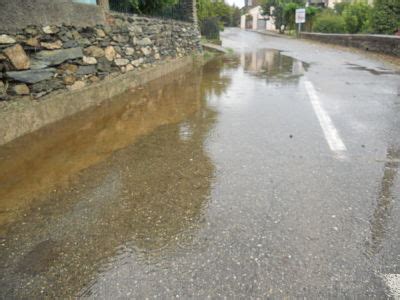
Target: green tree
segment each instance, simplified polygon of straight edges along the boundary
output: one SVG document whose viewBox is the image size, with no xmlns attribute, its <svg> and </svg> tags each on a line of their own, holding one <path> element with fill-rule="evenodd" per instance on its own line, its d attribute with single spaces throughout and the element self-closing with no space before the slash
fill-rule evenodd
<svg viewBox="0 0 400 300">
<path fill-rule="evenodd" d="M 199 21 L 201 34 L 205 37 L 210 40 L 219 40 L 219 31 L 224 29 L 224 26 L 236 26 L 240 23 L 240 19 L 241 13 L 240 9 L 234 6 L 231 6 L 225 3 L 224 0 L 197 0 L 197 14 Z"/>
<path fill-rule="evenodd" d="M 204 20 L 209 17 L 212 17 L 211 10 L 211 8 L 212 4 L 210 0 L 197 0 L 196 4 L 197 6 L 197 14 L 199 21 Z"/>
<path fill-rule="evenodd" d="M 372 11 L 370 22 L 372 29 L 374 33 L 390 34 L 394 34 L 400 27 L 400 0 L 375 0 L 373 12 Z"/>
<path fill-rule="evenodd" d="M 342 15 L 345 23 L 345 28 L 348 33 L 358 33 L 365 29 L 368 20 L 371 13 L 371 8 L 369 5 L 362 3 L 351 4 L 346 6 L 343 11 Z"/>
<path fill-rule="evenodd" d="M 313 26 L 317 15 L 320 10 L 320 8 L 312 6 L 310 6 L 306 8 L 306 22 L 304 26 L 305 27 L 304 30 L 308 31 L 312 31 Z"/>
<path fill-rule="evenodd" d="M 220 22 L 225 26 L 229 26 L 231 22 L 231 7 L 228 5 L 223 1 L 216 1 L 218 2 L 213 2 L 211 8 L 213 12 L 214 16 L 218 17 Z"/>
<path fill-rule="evenodd" d="M 295 21 L 296 9 L 300 7 L 297 3 L 293 2 L 288 2 L 290 3 L 286 3 L 283 7 L 284 16 L 283 16 L 285 23 L 286 26 L 291 30 L 295 29 L 295 25 L 296 25 Z"/>
<path fill-rule="evenodd" d="M 337 14 L 341 15 L 345 9 L 346 7 L 350 5 L 350 2 L 348 1 L 342 1 L 344 2 L 339 2 L 334 5 L 334 10 Z"/>
<path fill-rule="evenodd" d="M 262 6 L 263 14 L 274 18 L 275 20 L 275 26 L 277 30 L 282 33 L 285 30 L 282 30 L 284 26 L 284 16 L 283 1 L 285 0 L 265 0 L 262 4 Z"/>
<path fill-rule="evenodd" d="M 232 21 L 231 26 L 234 27 L 238 27 L 240 24 L 241 16 L 242 12 L 241 12 L 240 8 L 237 7 L 233 5 L 232 8 Z"/>
<path fill-rule="evenodd" d="M 286 28 L 293 29 L 295 22 L 295 10 L 300 7 L 306 6 L 304 0 L 265 0 L 261 5 L 265 16 L 266 15 L 274 18 L 275 22 L 275 27 L 282 33 Z"/>
<path fill-rule="evenodd" d="M 215 1 L 209 0 L 197 0 L 197 13 L 199 21 L 205 20 L 209 18 L 217 18 L 222 26 L 237 26 L 240 22 L 240 17 L 241 13 L 240 9 L 235 6 L 231 6 L 227 4 L 222 0 Z"/>
</svg>

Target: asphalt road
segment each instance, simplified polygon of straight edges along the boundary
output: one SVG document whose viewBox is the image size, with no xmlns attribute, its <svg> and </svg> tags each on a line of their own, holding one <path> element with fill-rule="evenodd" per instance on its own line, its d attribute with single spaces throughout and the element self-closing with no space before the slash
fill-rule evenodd
<svg viewBox="0 0 400 300">
<path fill-rule="evenodd" d="M 223 46 L 233 49 L 234 53 L 185 74 L 176 74 L 162 81 L 145 86 L 134 94 L 128 93 L 120 99 L 24 138 L 0 149 L 0 178 L 2 182 L 1 293 L 2 298 L 68 297 L 75 296 L 110 299 L 125 298 L 298 298 L 400 298 L 400 140 L 400 75 L 396 68 L 371 56 L 299 40 L 266 36 L 228 28 L 222 35 Z"/>
</svg>

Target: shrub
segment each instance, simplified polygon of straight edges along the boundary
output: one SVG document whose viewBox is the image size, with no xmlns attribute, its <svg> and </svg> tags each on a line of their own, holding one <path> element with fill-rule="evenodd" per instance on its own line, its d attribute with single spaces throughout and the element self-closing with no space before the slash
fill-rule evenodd
<svg viewBox="0 0 400 300">
<path fill-rule="evenodd" d="M 344 9 L 342 14 L 345 24 L 345 28 L 348 33 L 358 33 L 364 30 L 368 22 L 371 12 L 371 8 L 369 5 L 362 3 L 354 3 L 356 4 L 347 5 Z"/>
<path fill-rule="evenodd" d="M 145 0 L 109 0 L 110 9 L 115 11 L 129 13 L 148 14 L 150 15 L 161 12 L 168 7 L 172 7 L 177 4 L 177 0 L 149 0 L 151 1 Z"/>
<path fill-rule="evenodd" d="M 344 33 L 345 31 L 345 23 L 342 17 L 338 15 L 332 14 L 322 14 L 317 17 L 313 27 L 313 31 L 317 32 L 326 33 Z"/>
<path fill-rule="evenodd" d="M 346 7 L 350 5 L 350 3 L 348 2 L 337 2 L 339 3 L 335 3 L 334 8 L 335 12 L 340 15 L 342 14 Z"/>
<path fill-rule="evenodd" d="M 293 29 L 295 26 L 295 12 L 296 8 L 300 7 L 304 7 L 306 1 L 302 0 L 260 0 L 262 6 L 263 14 L 273 17 L 275 21 L 275 27 L 282 33 L 286 28 Z"/>
<path fill-rule="evenodd" d="M 219 19 L 216 17 L 211 17 L 200 21 L 200 27 L 201 35 L 210 40 L 219 40 L 220 24 Z"/>
<path fill-rule="evenodd" d="M 400 0 L 375 0 L 374 8 L 371 17 L 370 21 L 372 29 L 375 33 L 390 34 L 394 34 L 400 26 Z"/>
<path fill-rule="evenodd" d="M 313 6 L 308 6 L 310 7 L 306 7 L 306 22 L 304 25 L 304 30 L 307 31 L 312 31 L 313 25 L 316 18 L 321 9 Z"/>
</svg>

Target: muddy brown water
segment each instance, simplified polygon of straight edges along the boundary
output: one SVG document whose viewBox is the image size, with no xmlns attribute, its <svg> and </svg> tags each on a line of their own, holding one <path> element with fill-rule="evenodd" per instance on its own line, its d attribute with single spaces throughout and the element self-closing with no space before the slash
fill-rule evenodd
<svg viewBox="0 0 400 300">
<path fill-rule="evenodd" d="M 217 112 L 207 105 L 207 97 L 213 94 L 220 96 L 230 83 L 229 77 L 222 75 L 224 68 L 237 68 L 240 63 L 238 56 L 229 59 L 217 58 L 203 68 L 197 67 L 185 72 L 180 71 L 109 100 L 105 103 L 21 138 L 0 148 L 0 219 L 3 249 L 2 254 L 2 269 L 8 272 L 7 278 L 3 278 L 3 295 L 20 297 L 88 295 L 84 288 L 96 279 L 96 274 L 102 266 L 108 265 L 107 260 L 128 244 L 147 259 L 158 256 L 160 251 L 173 251 L 183 243 L 190 242 L 190 233 L 203 221 L 202 212 L 208 201 L 215 170 L 204 146 L 217 117 Z M 255 74 L 262 69 L 272 76 L 285 76 L 285 71 L 291 74 L 292 60 L 287 57 L 282 58 L 278 51 L 270 51 L 270 65 L 266 65 L 263 57 L 261 65 L 253 66 L 248 55 L 241 58 L 247 72 Z M 265 55 L 262 50 L 255 55 Z"/>
<path fill-rule="evenodd" d="M 131 241 L 136 249 L 149 255 L 168 246 L 174 248 L 181 242 L 175 239 L 182 231 L 189 230 L 201 221 L 202 208 L 207 202 L 214 170 L 213 165 L 204 148 L 205 139 L 216 118 L 216 112 L 206 107 L 206 93 L 223 90 L 223 85 L 216 82 L 223 61 L 217 60 L 206 71 L 205 77 L 201 68 L 196 67 L 188 72 L 177 72 L 114 98 L 101 105 L 23 137 L 0 148 L 0 215 L 2 251 L 1 262 L 2 270 L 7 272 L 7 278 L 2 276 L 2 295 L 7 297 L 74 296 L 92 280 L 102 263 L 117 252 L 124 243 Z"/>
<path fill-rule="evenodd" d="M 1 223 L 13 220 L 13 212 L 18 212 L 18 206 L 24 206 L 29 202 L 34 200 L 36 196 L 67 185 L 71 175 L 87 168 L 109 157 L 112 153 L 133 143 L 140 137 L 149 133 L 158 127 L 167 124 L 179 122 L 195 112 L 200 108 L 200 86 L 201 74 L 196 72 L 185 76 L 178 73 L 172 74 L 170 78 L 165 78 L 119 96 L 99 106 L 89 110 L 19 139 L 12 143 L 0 148 L 1 168 L 0 175 Z"/>
</svg>

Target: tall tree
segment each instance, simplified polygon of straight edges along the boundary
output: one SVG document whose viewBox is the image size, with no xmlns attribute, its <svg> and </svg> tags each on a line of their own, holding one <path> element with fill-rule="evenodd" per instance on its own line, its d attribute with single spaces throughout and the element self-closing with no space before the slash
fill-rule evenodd
<svg viewBox="0 0 400 300">
<path fill-rule="evenodd" d="M 292 29 L 294 26 L 294 19 L 296 7 L 297 8 L 306 6 L 304 0 L 264 0 L 261 6 L 265 15 L 269 16 L 274 18 L 276 29 L 282 32 L 288 27 Z"/>
<path fill-rule="evenodd" d="M 375 0 L 374 7 L 372 14 L 371 22 L 372 30 L 376 33 L 390 34 L 394 34 L 396 31 L 400 29 L 400 0 Z"/>
</svg>

